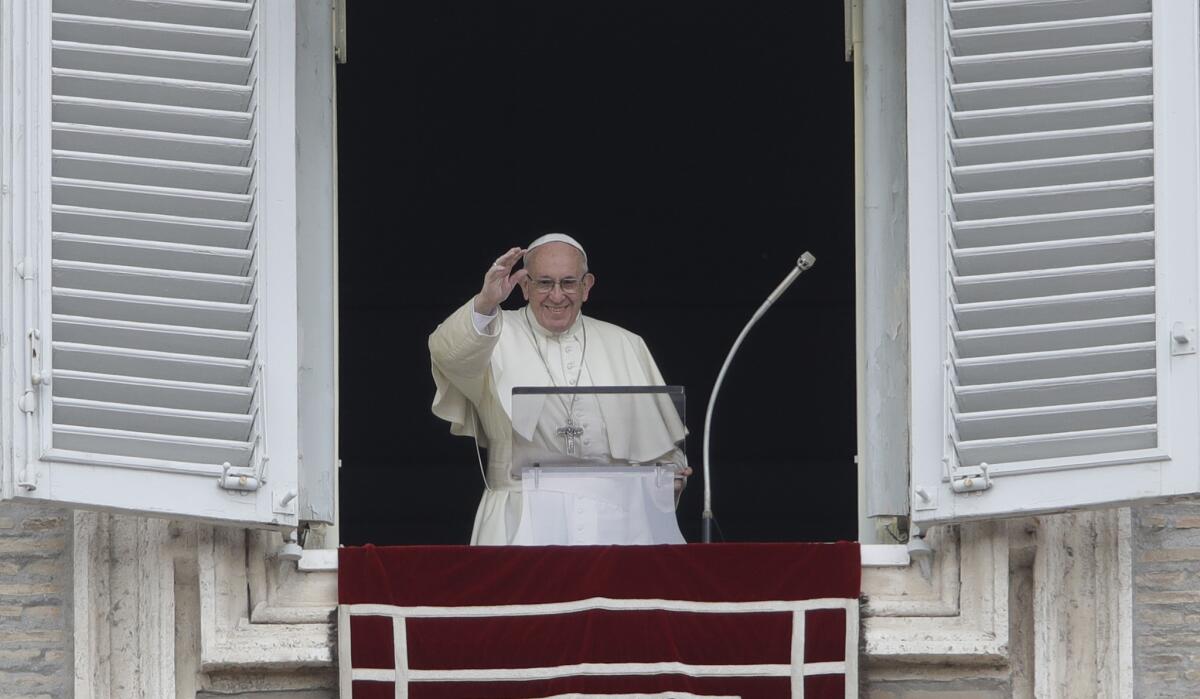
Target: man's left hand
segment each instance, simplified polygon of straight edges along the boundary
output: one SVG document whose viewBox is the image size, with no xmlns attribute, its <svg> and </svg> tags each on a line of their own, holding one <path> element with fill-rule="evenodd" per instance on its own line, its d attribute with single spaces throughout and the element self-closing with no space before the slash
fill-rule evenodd
<svg viewBox="0 0 1200 699">
<path fill-rule="evenodd" d="M 687 477 L 693 474 L 693 470 L 690 466 L 685 466 L 676 473 L 674 484 L 675 491 L 678 495 L 686 487 Z"/>
</svg>

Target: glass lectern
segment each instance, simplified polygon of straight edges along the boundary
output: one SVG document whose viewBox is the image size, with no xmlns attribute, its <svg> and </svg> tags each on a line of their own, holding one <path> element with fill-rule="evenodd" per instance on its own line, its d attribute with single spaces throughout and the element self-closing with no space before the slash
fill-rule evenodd
<svg viewBox="0 0 1200 699">
<path fill-rule="evenodd" d="M 680 471 L 687 466 L 684 388 L 680 386 L 593 386 L 585 387 L 515 387 L 512 396 L 512 473 L 522 484 L 522 512 L 514 543 L 533 545 L 568 544 L 645 544 L 684 543 L 675 518 L 676 493 L 682 485 Z"/>
</svg>

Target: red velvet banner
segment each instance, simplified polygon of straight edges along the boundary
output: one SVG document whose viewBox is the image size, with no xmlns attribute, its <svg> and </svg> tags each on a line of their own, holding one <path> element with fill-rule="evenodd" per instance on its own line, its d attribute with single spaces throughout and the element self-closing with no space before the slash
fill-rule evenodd
<svg viewBox="0 0 1200 699">
<path fill-rule="evenodd" d="M 858 544 L 742 544 L 605 547 L 367 547 L 339 550 L 339 615 L 349 639 L 349 657 L 341 658 L 344 681 L 355 697 L 396 697 L 398 681 L 410 697 L 442 697 L 663 696 L 789 697 L 803 689 L 805 698 L 855 696 L 856 649 L 860 568 Z"/>
</svg>

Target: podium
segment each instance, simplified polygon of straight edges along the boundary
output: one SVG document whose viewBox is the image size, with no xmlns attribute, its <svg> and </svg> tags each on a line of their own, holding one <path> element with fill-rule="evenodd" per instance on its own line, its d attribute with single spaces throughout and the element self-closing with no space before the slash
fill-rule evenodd
<svg viewBox="0 0 1200 699">
<path fill-rule="evenodd" d="M 685 391 L 682 386 L 592 386 L 584 387 L 514 387 L 512 397 L 512 476 L 521 482 L 522 504 L 513 545 L 685 544 L 675 517 L 676 485 L 682 486 L 680 472 L 686 465 Z"/>
</svg>

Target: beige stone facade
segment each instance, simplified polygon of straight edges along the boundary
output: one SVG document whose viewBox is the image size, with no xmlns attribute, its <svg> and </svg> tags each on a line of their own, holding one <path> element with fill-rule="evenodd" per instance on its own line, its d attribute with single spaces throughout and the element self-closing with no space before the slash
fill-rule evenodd
<svg viewBox="0 0 1200 699">
<path fill-rule="evenodd" d="M 189 523 L 5 504 L 0 512 L 0 697 L 104 699 L 112 697 L 332 697 L 336 695 L 334 608 L 337 583 L 330 552 L 311 553 L 299 563 L 277 559 L 278 535 Z M 864 572 L 863 696 L 884 699 L 944 699 L 1028 697 L 1184 697 L 1200 695 L 1198 636 L 1191 627 L 1200 610 L 1197 576 L 1200 559 L 1200 506 L 1190 502 L 936 528 L 927 537 L 935 553 L 927 572 L 917 565 L 867 568 Z"/>
<path fill-rule="evenodd" d="M 936 551 L 928 578 L 916 566 L 866 569 L 863 695 L 875 699 L 986 699 L 1037 697 L 1200 697 L 1200 504 L 1189 501 L 1114 511 L 1069 514 L 934 530 L 929 538 Z M 334 574 L 327 566 L 307 572 L 273 558 L 275 537 L 248 531 L 3 503 L 0 507 L 0 698 L 217 697 L 334 697 L 336 684 L 333 625 Z"/>
</svg>

